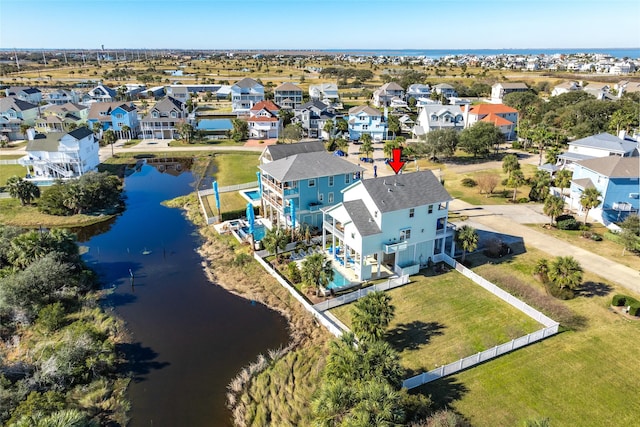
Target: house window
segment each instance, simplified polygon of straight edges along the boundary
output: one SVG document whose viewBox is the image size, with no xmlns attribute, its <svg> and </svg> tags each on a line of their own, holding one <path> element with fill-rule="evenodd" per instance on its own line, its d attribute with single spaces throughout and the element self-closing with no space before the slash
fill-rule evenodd
<svg viewBox="0 0 640 427">
<path fill-rule="evenodd" d="M 324 200 L 324 195 L 323 193 L 319 193 L 318 196 L 318 201 L 322 203 Z"/>
<path fill-rule="evenodd" d="M 334 185 L 334 178 L 333 176 L 329 176 L 328 179 L 328 186 L 331 187 Z"/>
<path fill-rule="evenodd" d="M 409 211 L 409 218 L 413 218 L 415 215 L 415 209 L 413 208 L 412 207 Z"/>
<path fill-rule="evenodd" d="M 411 236 L 411 231 L 410 229 L 406 229 L 404 230 L 400 230 L 400 241 L 409 240 Z"/>
<path fill-rule="evenodd" d="M 638 199 L 640 196 L 640 194 L 638 193 L 630 193 L 629 196 L 630 199 Z"/>
<path fill-rule="evenodd" d="M 333 203 L 334 201 L 334 194 L 335 193 L 331 192 L 329 193 L 328 194 L 328 203 Z"/>
<path fill-rule="evenodd" d="M 316 182 L 315 178 L 313 179 L 309 179 L 308 182 L 308 187 L 314 187 L 316 186 Z"/>
<path fill-rule="evenodd" d="M 445 219 L 444 217 L 442 218 L 438 218 L 437 221 L 437 230 L 443 230 L 445 226 Z"/>
<path fill-rule="evenodd" d="M 447 208 L 447 204 L 446 202 L 442 202 L 441 204 L 440 202 L 438 209 L 441 210 L 445 210 Z"/>
<path fill-rule="evenodd" d="M 122 119 L 123 115 L 124 114 L 119 113 L 117 115 L 116 113 L 116 118 L 118 119 Z"/>
<path fill-rule="evenodd" d="M 177 118 L 177 113 L 174 111 L 171 112 L 171 117 L 173 118 Z"/>
<path fill-rule="evenodd" d="M 152 113 L 152 117 L 154 118 L 158 118 L 159 116 L 157 111 L 153 111 Z"/>
<path fill-rule="evenodd" d="M 349 174 L 345 174 L 345 184 L 349 184 L 350 182 L 350 176 Z"/>
<path fill-rule="evenodd" d="M 428 208 L 428 214 L 432 214 L 433 212 L 433 205 L 429 205 Z"/>
</svg>

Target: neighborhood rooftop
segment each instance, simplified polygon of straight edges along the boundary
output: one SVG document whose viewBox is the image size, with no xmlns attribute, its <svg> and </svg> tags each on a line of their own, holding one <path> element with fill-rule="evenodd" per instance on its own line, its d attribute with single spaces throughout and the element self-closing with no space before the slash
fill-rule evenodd
<svg viewBox="0 0 640 427">
<path fill-rule="evenodd" d="M 304 142 L 293 144 L 279 144 L 270 146 L 265 149 L 270 153 L 272 161 L 275 161 L 290 156 L 302 153 L 321 152 L 325 152 L 326 150 L 322 141 L 312 141 L 310 142 Z"/>
<path fill-rule="evenodd" d="M 265 164 L 261 168 L 265 173 L 282 182 L 321 177 L 360 172 L 363 168 L 326 152 L 301 153 Z"/>
<path fill-rule="evenodd" d="M 571 142 L 570 145 L 586 147 L 591 147 L 618 153 L 627 153 L 632 151 L 639 146 L 636 142 L 624 140 L 608 133 L 602 133 L 577 140 Z"/>
<path fill-rule="evenodd" d="M 371 216 L 364 202 L 358 199 L 359 200 L 347 201 L 343 202 L 342 205 L 351 219 L 354 225 L 362 237 L 381 233 L 381 230 Z"/>
<path fill-rule="evenodd" d="M 636 178 L 640 176 L 640 158 L 634 157 L 607 156 L 609 157 L 603 157 L 585 160 L 577 162 L 582 166 L 609 178 Z"/>
<path fill-rule="evenodd" d="M 428 171 L 422 171 L 385 177 L 374 178 L 361 181 L 365 188 L 372 198 L 374 202 L 381 212 L 388 212 L 452 200 L 452 198 L 432 172 Z"/>
</svg>

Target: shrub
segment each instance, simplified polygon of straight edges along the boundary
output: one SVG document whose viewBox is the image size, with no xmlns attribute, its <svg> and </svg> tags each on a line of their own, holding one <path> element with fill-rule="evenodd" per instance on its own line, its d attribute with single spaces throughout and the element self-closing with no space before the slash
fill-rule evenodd
<svg viewBox="0 0 640 427">
<path fill-rule="evenodd" d="M 591 239 L 594 241 L 602 241 L 603 239 L 603 238 L 600 234 L 594 233 L 591 235 Z"/>
<path fill-rule="evenodd" d="M 554 297 L 561 300 L 569 300 L 574 298 L 575 296 L 574 292 L 568 288 L 562 288 L 562 289 L 551 283 L 547 283 L 546 286 L 549 293 Z"/>
<path fill-rule="evenodd" d="M 240 253 L 238 254 L 237 254 L 232 262 L 232 265 L 239 267 L 241 267 L 245 265 L 251 261 L 252 259 L 251 255 L 244 253 Z"/>
<path fill-rule="evenodd" d="M 521 203 L 520 204 L 524 203 L 528 203 L 529 201 L 530 200 L 526 197 L 522 197 L 517 200 L 517 203 Z"/>
<path fill-rule="evenodd" d="M 508 184 L 508 179 L 506 178 L 502 180 L 501 183 L 502 186 L 507 186 Z"/>
<path fill-rule="evenodd" d="M 612 300 L 612 305 L 615 306 L 621 306 L 625 305 L 627 297 L 623 295 L 617 294 L 616 296 L 615 294 Z"/>
<path fill-rule="evenodd" d="M 633 316 L 639 316 L 640 314 L 640 303 L 636 303 L 631 305 L 630 306 L 628 314 L 632 315 Z"/>
<path fill-rule="evenodd" d="M 471 178 L 463 178 L 461 181 L 461 182 L 464 187 L 471 188 L 477 186 L 477 182 Z"/>
<path fill-rule="evenodd" d="M 298 264 L 296 262 L 292 261 L 287 265 L 288 273 L 288 277 L 291 282 L 295 284 L 300 283 L 301 279 L 301 276 Z"/>
<path fill-rule="evenodd" d="M 579 227 L 580 230 L 584 232 L 589 232 L 590 230 L 590 226 L 586 224 L 580 224 Z"/>
<path fill-rule="evenodd" d="M 522 144 L 518 141 L 513 141 L 511 145 L 512 148 L 515 149 L 520 149 L 522 148 Z"/>
<path fill-rule="evenodd" d="M 568 214 L 564 214 L 562 215 L 558 215 L 560 216 L 556 217 L 556 221 L 561 221 L 569 219 L 575 219 L 573 215 Z"/>
<path fill-rule="evenodd" d="M 578 230 L 579 226 L 578 222 L 573 218 L 569 218 L 571 219 L 566 219 L 562 221 L 557 221 L 557 228 L 563 230 Z"/>
</svg>

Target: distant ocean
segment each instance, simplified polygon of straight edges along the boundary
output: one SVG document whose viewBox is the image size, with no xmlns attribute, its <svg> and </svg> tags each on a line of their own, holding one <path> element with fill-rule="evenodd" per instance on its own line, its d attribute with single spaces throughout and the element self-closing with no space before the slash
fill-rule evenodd
<svg viewBox="0 0 640 427">
<path fill-rule="evenodd" d="M 636 48 L 591 48 L 535 49 L 409 49 L 403 50 L 349 49 L 327 49 L 321 51 L 336 54 L 347 54 L 367 56 L 420 56 L 432 58 L 438 58 L 455 55 L 465 55 L 488 56 L 504 54 L 517 55 L 541 55 L 589 53 L 594 54 L 607 54 L 617 58 L 622 58 L 626 57 L 634 59 L 640 58 L 640 47 Z"/>
</svg>

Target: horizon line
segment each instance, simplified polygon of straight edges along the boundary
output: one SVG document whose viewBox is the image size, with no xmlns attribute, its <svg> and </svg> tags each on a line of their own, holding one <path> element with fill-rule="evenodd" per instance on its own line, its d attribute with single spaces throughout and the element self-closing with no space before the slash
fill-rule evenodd
<svg viewBox="0 0 640 427">
<path fill-rule="evenodd" d="M 360 48 L 356 47 L 344 48 L 285 48 L 281 47 L 277 48 L 264 48 L 260 47 L 244 48 L 235 48 L 229 47 L 221 48 L 167 47 L 113 47 L 103 49 L 105 50 L 188 50 L 219 51 L 237 50 L 246 51 L 256 50 L 273 51 L 351 51 L 355 50 L 360 51 L 375 51 L 432 50 L 468 51 L 481 50 L 552 50 L 556 49 L 561 50 L 584 50 L 591 49 L 604 50 L 602 49 L 631 50 L 636 49 L 640 50 L 640 46 L 611 46 L 607 47 L 495 47 L 473 48 L 370 48 Z M 21 49 L 28 50 L 104 50 L 100 47 L 95 48 L 77 47 L 0 47 L 0 51 Z"/>
</svg>

